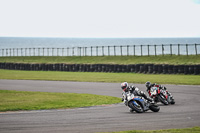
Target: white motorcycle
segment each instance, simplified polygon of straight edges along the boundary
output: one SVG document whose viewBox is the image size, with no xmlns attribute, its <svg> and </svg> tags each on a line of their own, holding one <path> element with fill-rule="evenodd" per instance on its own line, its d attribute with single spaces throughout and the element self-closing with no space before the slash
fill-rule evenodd
<svg viewBox="0 0 200 133">
<path fill-rule="evenodd" d="M 135 112 L 140 113 L 142 113 L 146 111 L 151 110 L 154 112 L 158 112 L 160 109 L 160 107 L 155 103 L 151 103 L 142 97 L 140 96 L 135 96 L 134 94 L 130 93 L 127 96 L 127 100 L 124 100 L 124 104 L 130 108 L 132 113 L 134 110 Z M 123 97 L 122 99 L 125 98 L 125 95 L 123 94 L 122 93 Z"/>
</svg>

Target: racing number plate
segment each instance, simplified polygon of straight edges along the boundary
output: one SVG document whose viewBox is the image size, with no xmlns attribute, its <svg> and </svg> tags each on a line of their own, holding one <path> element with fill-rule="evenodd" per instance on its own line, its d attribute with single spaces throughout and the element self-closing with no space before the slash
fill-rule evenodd
<svg viewBox="0 0 200 133">
<path fill-rule="evenodd" d="M 157 93 L 157 87 L 152 87 L 150 91 L 151 93 L 151 95 L 156 95 Z"/>
</svg>

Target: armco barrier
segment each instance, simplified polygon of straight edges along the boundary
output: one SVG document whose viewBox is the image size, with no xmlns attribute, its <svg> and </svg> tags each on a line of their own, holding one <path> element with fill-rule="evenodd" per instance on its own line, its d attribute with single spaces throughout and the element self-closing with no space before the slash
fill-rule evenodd
<svg viewBox="0 0 200 133">
<path fill-rule="evenodd" d="M 16 63 L 0 63 L 0 69 L 18 70 L 37 71 L 61 71 L 80 72 L 111 72 L 115 73 L 120 72 L 142 73 L 163 74 L 192 74 L 199 75 L 200 73 L 200 65 L 180 65 L 154 64 L 131 64 L 127 65 L 109 64 L 61 64 L 63 63 L 57 64 L 34 64 Z"/>
</svg>

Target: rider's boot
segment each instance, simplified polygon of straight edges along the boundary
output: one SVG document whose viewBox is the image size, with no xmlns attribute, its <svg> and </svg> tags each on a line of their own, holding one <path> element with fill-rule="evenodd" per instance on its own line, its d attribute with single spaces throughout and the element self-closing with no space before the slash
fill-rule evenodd
<svg viewBox="0 0 200 133">
<path fill-rule="evenodd" d="M 133 109 L 129 108 L 129 110 L 132 114 L 133 113 Z"/>
<path fill-rule="evenodd" d="M 147 99 L 150 103 L 154 104 L 156 102 L 151 98 L 147 98 Z"/>
</svg>

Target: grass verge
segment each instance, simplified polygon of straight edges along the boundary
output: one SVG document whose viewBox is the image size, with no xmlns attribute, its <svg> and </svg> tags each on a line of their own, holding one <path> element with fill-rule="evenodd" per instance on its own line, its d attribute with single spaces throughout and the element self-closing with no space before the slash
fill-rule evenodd
<svg viewBox="0 0 200 133">
<path fill-rule="evenodd" d="M 177 129 L 173 129 L 161 130 L 137 130 L 127 131 L 113 132 L 108 132 L 111 133 L 200 133 L 200 127 L 194 127 L 192 128 Z"/>
<path fill-rule="evenodd" d="M 90 82 L 117 82 L 117 83 L 126 81 L 132 83 L 144 83 L 147 81 L 155 82 L 161 84 L 175 84 L 196 85 L 200 85 L 200 75 L 185 75 L 165 74 L 147 74 L 127 73 L 107 73 L 87 72 L 68 72 L 48 71 L 28 71 L 10 70 L 6 70 L 0 69 L 0 79 L 11 79 L 32 80 L 46 80 L 65 81 L 69 81 Z"/>
<path fill-rule="evenodd" d="M 170 64 L 175 65 L 186 64 L 184 65 L 200 64 L 200 55 L 179 55 L 181 56 L 175 55 L 171 55 L 173 56 L 168 55 L 162 56 L 163 55 L 159 55 L 157 56 L 91 56 L 82 56 L 84 57 L 78 56 L 68 56 L 64 57 L 56 56 L 43 56 L 17 57 L 0 57 L 0 62 L 19 63 L 57 63 L 76 64 Z"/>
<path fill-rule="evenodd" d="M 71 108 L 82 107 L 99 105 L 108 104 L 120 103 L 122 99 L 115 97 L 108 96 L 104 96 L 89 94 L 85 94 L 65 93 L 59 93 L 39 92 L 32 92 L 20 91 L 16 91 L 0 90 L 0 111 L 9 111 L 28 110 L 33 110 L 50 109 L 67 108 Z"/>
</svg>

